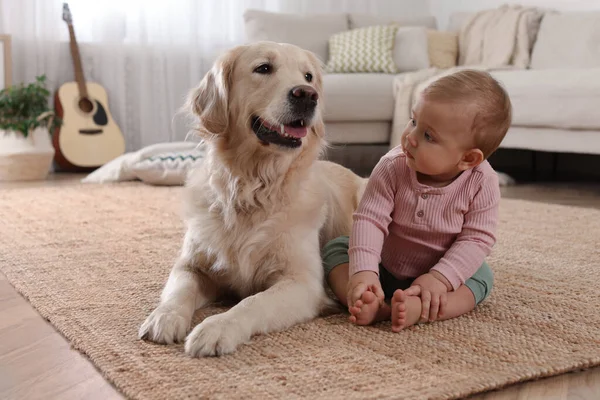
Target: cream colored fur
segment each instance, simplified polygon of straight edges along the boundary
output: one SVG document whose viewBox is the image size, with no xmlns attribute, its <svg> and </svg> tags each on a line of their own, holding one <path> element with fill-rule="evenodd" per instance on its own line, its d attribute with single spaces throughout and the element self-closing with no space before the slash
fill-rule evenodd
<svg viewBox="0 0 600 400">
<path fill-rule="evenodd" d="M 162 293 L 160 303 L 141 326 L 139 336 L 160 343 L 172 343 L 185 340 L 185 352 L 192 356 L 207 356 L 231 353 L 256 334 L 282 330 L 316 317 L 329 301 L 325 294 L 320 249 L 324 243 L 351 230 L 352 216 L 364 189 L 365 181 L 347 169 L 333 163 L 317 160 L 325 145 L 321 99 L 301 147 L 290 149 L 260 142 L 250 127 L 251 117 L 255 115 L 274 123 L 285 120 L 289 89 L 298 85 L 312 85 L 322 99 L 321 66 L 313 54 L 292 45 L 264 42 L 234 48 L 222 56 L 190 96 L 189 106 L 199 118 L 198 132 L 207 141 L 207 156 L 201 167 L 191 173 L 186 184 L 184 202 L 187 229 L 181 251 Z M 190 331 L 193 312 L 227 293 L 236 295 L 243 300 L 226 312 L 208 317 Z M 253 74 L 254 67 L 269 61 L 274 67 L 272 75 Z M 304 76 L 308 71 L 315 76 L 309 84 Z"/>
</svg>

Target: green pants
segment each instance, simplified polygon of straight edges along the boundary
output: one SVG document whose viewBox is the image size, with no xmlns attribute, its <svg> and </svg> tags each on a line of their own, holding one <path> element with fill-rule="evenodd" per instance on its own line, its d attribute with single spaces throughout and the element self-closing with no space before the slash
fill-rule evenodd
<svg viewBox="0 0 600 400">
<path fill-rule="evenodd" d="M 322 250 L 322 260 L 326 278 L 334 267 L 342 264 L 349 263 L 349 257 L 348 253 L 349 245 L 349 236 L 341 236 L 327 243 Z M 493 273 L 485 260 L 481 267 L 476 271 L 474 275 L 464 283 L 473 293 L 477 305 L 488 297 L 491 292 L 493 285 Z M 400 280 L 395 277 L 380 264 L 379 267 L 379 277 L 386 299 L 389 300 L 397 289 L 407 289 L 417 277 L 410 279 Z"/>
</svg>

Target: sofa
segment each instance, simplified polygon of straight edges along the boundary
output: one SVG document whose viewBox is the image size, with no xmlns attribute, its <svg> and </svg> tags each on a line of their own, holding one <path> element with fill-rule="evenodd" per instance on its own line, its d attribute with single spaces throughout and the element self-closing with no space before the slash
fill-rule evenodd
<svg viewBox="0 0 600 400">
<path fill-rule="evenodd" d="M 531 44 L 526 65 L 509 68 L 485 68 L 503 84 L 512 99 L 514 112 L 513 124 L 500 147 L 549 152 L 562 152 L 600 154 L 600 23 L 600 12 L 560 12 L 546 9 L 528 30 Z M 416 76 L 423 71 L 442 70 L 431 65 L 409 67 L 396 73 L 324 73 L 325 122 L 328 138 L 332 146 L 330 157 L 360 173 L 368 174 L 380 157 L 397 143 L 397 131 L 406 121 L 398 121 L 398 86 L 393 85 L 404 77 Z M 329 40 L 333 34 L 362 27 L 394 23 L 400 26 L 422 27 L 429 32 L 434 32 L 438 26 L 433 16 L 378 16 L 348 13 L 308 15 L 280 14 L 248 9 L 244 15 L 247 41 L 269 40 L 292 43 L 314 52 L 325 64 L 329 57 Z M 455 12 L 450 19 L 447 31 L 455 33 L 458 42 L 461 28 L 472 14 Z"/>
<path fill-rule="evenodd" d="M 490 71 L 491 74 L 503 84 L 510 96 L 513 104 L 513 123 L 501 147 L 519 149 L 553 152 L 592 154 L 600 154 L 600 12 L 564 12 L 546 11 L 541 19 L 531 53 L 531 59 L 528 67 L 523 69 Z M 451 16 L 449 29 L 459 30 L 463 21 L 470 15 L 463 13 L 457 13 Z"/>
</svg>

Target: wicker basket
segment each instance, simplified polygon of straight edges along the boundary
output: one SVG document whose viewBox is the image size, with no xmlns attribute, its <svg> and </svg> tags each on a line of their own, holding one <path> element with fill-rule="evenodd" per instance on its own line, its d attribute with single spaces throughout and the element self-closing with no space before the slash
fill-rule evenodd
<svg viewBox="0 0 600 400">
<path fill-rule="evenodd" d="M 42 180 L 46 179 L 52 163 L 55 151 L 51 144 L 48 132 L 46 128 L 40 128 L 26 137 L 15 134 L 11 132 L 0 131 L 0 181 L 19 181 Z M 16 148 L 14 152 L 9 151 L 10 146 L 15 146 Z"/>
<path fill-rule="evenodd" d="M 0 181 L 17 181 L 44 180 L 48 175 L 54 154 L 55 153 L 26 153 L 7 155 L 0 155 Z"/>
</svg>

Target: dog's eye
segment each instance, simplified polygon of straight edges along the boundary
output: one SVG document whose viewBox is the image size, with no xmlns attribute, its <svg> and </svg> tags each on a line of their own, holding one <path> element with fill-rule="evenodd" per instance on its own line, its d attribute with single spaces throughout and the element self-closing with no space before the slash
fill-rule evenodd
<svg viewBox="0 0 600 400">
<path fill-rule="evenodd" d="M 256 68 L 255 68 L 253 72 L 261 74 L 269 74 L 272 72 L 273 68 L 271 64 L 266 63 L 260 65 Z"/>
<path fill-rule="evenodd" d="M 313 78 L 313 75 L 310 73 L 306 73 L 305 76 L 305 80 L 306 78 L 307 82 L 311 82 Z"/>
</svg>

